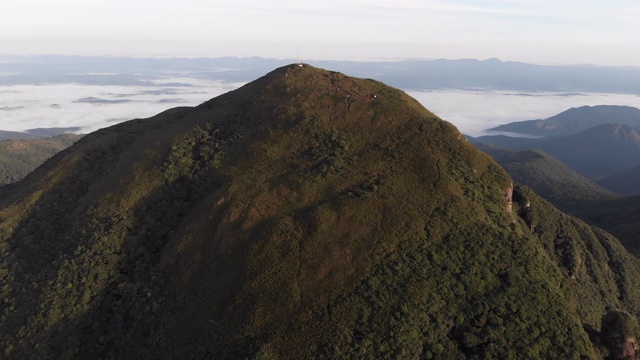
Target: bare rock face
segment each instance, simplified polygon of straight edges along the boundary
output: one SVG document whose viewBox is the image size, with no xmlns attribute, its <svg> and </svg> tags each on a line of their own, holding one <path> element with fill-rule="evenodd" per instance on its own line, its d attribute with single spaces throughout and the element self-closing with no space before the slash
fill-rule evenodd
<svg viewBox="0 0 640 360">
<path fill-rule="evenodd" d="M 513 204 L 513 189 L 514 191 L 513 183 L 511 183 L 509 187 L 505 189 L 505 199 L 507 202 L 507 210 L 510 214 L 512 212 Z"/>
<path fill-rule="evenodd" d="M 609 351 L 609 359 L 638 359 L 639 349 L 637 340 L 640 328 L 635 318 L 630 314 L 626 312 L 617 310 L 611 310 L 606 313 L 602 320 L 602 324 L 600 337 L 602 343 Z"/>
</svg>

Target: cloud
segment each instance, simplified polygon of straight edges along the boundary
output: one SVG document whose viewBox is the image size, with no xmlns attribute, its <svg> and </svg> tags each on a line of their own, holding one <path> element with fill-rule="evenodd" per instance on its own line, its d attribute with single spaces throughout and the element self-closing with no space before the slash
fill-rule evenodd
<svg viewBox="0 0 640 360">
<path fill-rule="evenodd" d="M 150 117 L 176 105 L 194 106 L 239 86 L 199 80 L 194 80 L 192 92 L 180 91 L 180 98 L 167 98 L 163 92 L 155 92 L 153 88 L 114 86 L 92 86 L 73 84 L 59 85 L 29 85 L 13 86 L 9 98 L 3 99 L 8 103 L 15 104 L 16 109 L 4 112 L 0 130 L 20 131 L 33 128 L 62 127 L 80 127 L 82 132 L 86 133 L 132 119 Z M 408 91 L 408 93 L 437 115 L 458 127 L 461 132 L 474 136 L 482 135 L 485 129 L 509 122 L 550 117 L 569 108 L 587 105 L 626 105 L 640 107 L 640 96 L 634 95 L 583 93 L 536 93 L 497 91 L 433 90 L 429 91 Z M 123 94 L 132 94 L 125 102 L 98 106 L 91 102 L 77 102 L 77 98 L 111 99 Z"/>
<path fill-rule="evenodd" d="M 139 94 L 148 95 L 175 95 L 181 93 L 178 90 L 169 88 L 170 89 L 151 90 L 147 90 L 139 92 Z"/>
<path fill-rule="evenodd" d="M 241 85 L 197 79 L 193 79 L 188 87 L 179 88 L 179 97 L 169 99 L 166 95 L 172 91 L 159 91 L 156 87 L 108 85 L 97 86 L 77 84 L 53 84 L 0 86 L 0 92 L 4 92 L 2 99 L 5 104 L 10 104 L 11 111 L 4 111 L 0 125 L 0 130 L 21 131 L 34 128 L 63 127 L 80 127 L 84 133 L 131 119 L 151 117 L 176 105 L 187 106 L 195 106 Z"/>
<path fill-rule="evenodd" d="M 510 122 L 517 121 L 547 118 L 573 107 L 588 105 L 626 105 L 640 108 L 640 98 L 632 94 L 576 93 L 517 93 L 496 91 L 434 90 L 432 91 L 408 91 L 407 93 L 416 99 L 428 109 L 443 119 L 452 123 L 464 134 L 474 136 L 484 135 L 486 129 Z"/>
<path fill-rule="evenodd" d="M 41 127 L 81 127 L 84 133 L 130 119 L 150 117 L 175 106 L 194 106 L 238 87 L 242 83 L 231 83 L 202 77 L 197 73 L 160 73 L 156 71 L 153 75 L 131 75 L 135 84 L 141 84 L 136 80 L 153 78 L 142 85 L 89 85 L 76 83 L 63 83 L 12 85 L 0 85 L 2 119 L 0 129 L 17 131 Z M 640 97 L 636 95 L 619 95 L 584 93 L 529 93 L 525 91 L 491 91 L 435 90 L 431 91 L 409 91 L 411 95 L 436 114 L 458 126 L 461 131 L 472 136 L 481 134 L 483 130 L 501 124 L 514 121 L 549 117 L 572 107 L 587 105 L 626 105 L 640 107 Z M 168 82 L 189 85 L 180 87 L 166 86 Z"/>
<path fill-rule="evenodd" d="M 190 103 L 187 100 L 179 98 L 174 98 L 176 99 L 163 99 L 156 101 L 156 103 L 163 104 L 179 104 Z"/>
</svg>

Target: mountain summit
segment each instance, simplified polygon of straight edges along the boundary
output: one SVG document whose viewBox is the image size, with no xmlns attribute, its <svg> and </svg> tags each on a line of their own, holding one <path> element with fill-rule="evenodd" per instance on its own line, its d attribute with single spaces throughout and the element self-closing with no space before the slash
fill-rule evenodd
<svg viewBox="0 0 640 360">
<path fill-rule="evenodd" d="M 527 189 L 513 186 L 510 178 L 494 161 L 471 145 L 451 124 L 443 121 L 402 92 L 372 80 L 358 79 L 300 64 L 282 67 L 247 85 L 194 108 L 174 108 L 151 118 L 134 120 L 89 134 L 17 183 L 0 187 L 0 348 L 5 358 L 201 359 L 338 358 L 601 358 L 606 354 L 620 354 L 638 335 L 630 320 L 640 312 L 640 295 L 637 287 L 640 265 L 612 236 L 559 212 Z M 604 318 L 606 305 L 619 309 Z"/>
</svg>

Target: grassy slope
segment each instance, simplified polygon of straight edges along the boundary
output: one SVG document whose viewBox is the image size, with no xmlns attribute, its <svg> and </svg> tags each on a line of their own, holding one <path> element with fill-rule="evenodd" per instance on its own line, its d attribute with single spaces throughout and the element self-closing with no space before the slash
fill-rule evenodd
<svg viewBox="0 0 640 360">
<path fill-rule="evenodd" d="M 68 134 L 42 139 L 18 140 L 8 140 L 0 141 L 0 185 L 3 185 L 14 182 L 22 178 L 56 153 L 70 146 L 81 137 L 80 135 Z"/>
<path fill-rule="evenodd" d="M 371 80 L 359 80 L 309 67 L 287 66 L 250 84 L 195 108 L 173 109 L 150 119 L 131 121 L 88 135 L 18 183 L 0 188 L 0 315 L 1 345 L 5 356 L 137 358 L 335 358 L 339 357 L 390 358 L 560 358 L 599 357 L 599 351 L 590 341 L 582 323 L 598 328 L 606 304 L 640 313 L 637 289 L 630 279 L 640 276 L 639 264 L 610 235 L 562 214 L 528 190 L 518 188 L 510 205 L 511 179 L 488 157 L 470 145 L 454 127 L 438 119 L 405 94 Z"/>
</svg>

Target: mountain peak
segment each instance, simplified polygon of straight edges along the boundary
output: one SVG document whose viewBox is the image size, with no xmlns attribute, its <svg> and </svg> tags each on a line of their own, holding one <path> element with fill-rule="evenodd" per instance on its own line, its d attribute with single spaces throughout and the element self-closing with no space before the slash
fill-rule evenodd
<svg viewBox="0 0 640 360">
<path fill-rule="evenodd" d="M 204 103 L 199 107 L 212 109 L 228 102 L 234 103 L 233 107 L 246 113 L 243 117 L 252 123 L 254 127 L 269 126 L 311 119 L 318 124 L 328 127 L 386 126 L 382 124 L 388 122 L 404 121 L 401 117 L 390 115 L 394 108 L 406 108 L 415 112 L 416 116 L 434 119 L 439 118 L 427 110 L 414 99 L 401 91 L 371 79 L 362 79 L 350 77 L 338 72 L 325 70 L 306 64 L 292 64 L 275 69 L 262 77 L 220 97 Z M 238 118 L 236 112 L 232 117 Z"/>
</svg>

